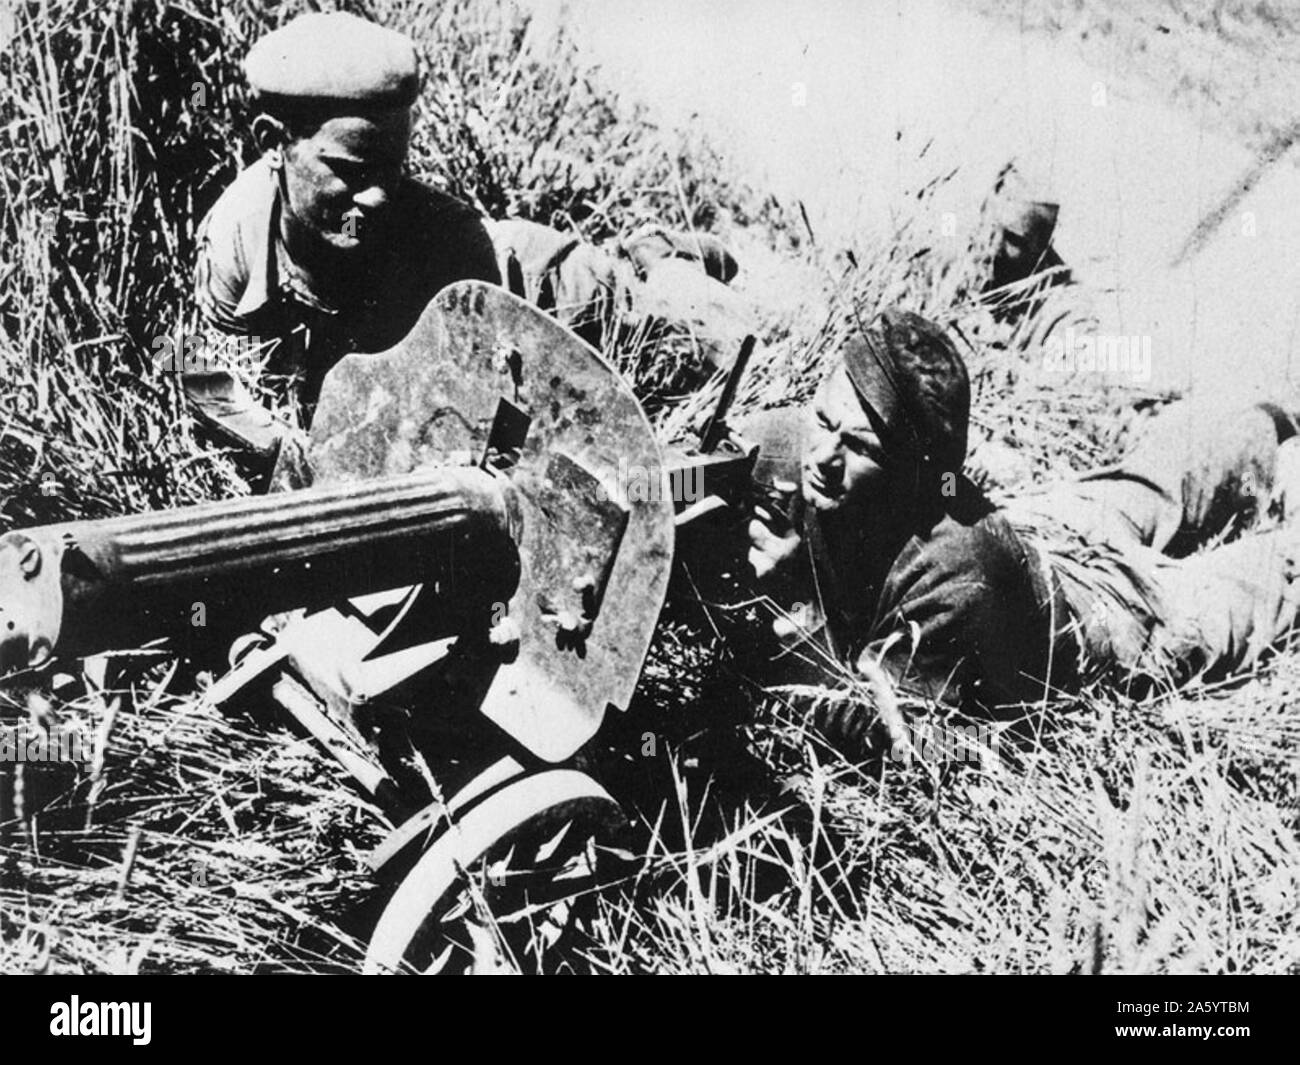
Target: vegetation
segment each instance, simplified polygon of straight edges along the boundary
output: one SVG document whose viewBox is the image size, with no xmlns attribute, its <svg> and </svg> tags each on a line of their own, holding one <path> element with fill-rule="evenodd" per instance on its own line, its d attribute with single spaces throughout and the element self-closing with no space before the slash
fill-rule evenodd
<svg viewBox="0 0 1300 1065">
<path fill-rule="evenodd" d="M 1294 751 L 1300 740 L 1300 657 L 1284 651 L 1254 677 L 1134 704 L 1102 689 L 1035 709 L 1028 738 L 1007 734 L 970 765 L 886 760 L 864 767 L 847 766 L 802 726 L 811 700 L 870 699 L 857 681 L 827 664 L 823 684 L 775 692 L 758 691 L 710 623 L 721 609 L 679 581 L 632 711 L 608 723 L 589 756 L 590 766 L 638 820 L 638 871 L 601 892 L 576 965 L 609 972 L 1041 971 L 1282 972 L 1300 967 L 1300 855 Z M 259 0 L 28 1 L 17 5 L 12 45 L 0 50 L 0 366 L 0 528 L 153 509 L 248 492 L 235 458 L 195 438 L 174 383 L 149 360 L 158 331 L 194 328 L 189 282 L 197 222 L 251 154 L 238 63 L 251 41 L 305 6 Z M 987 272 L 987 235 L 969 246 L 932 246 L 923 221 L 929 189 L 912 199 L 887 233 L 845 234 L 836 248 L 809 240 L 796 204 L 779 204 L 749 186 L 693 132 L 660 129 L 635 105 L 610 95 L 572 47 L 509 6 L 471 0 L 382 0 L 349 5 L 424 42 L 429 69 L 412 169 L 495 217 L 519 214 L 606 241 L 649 221 L 719 232 L 743 252 L 742 289 L 763 310 L 764 350 L 738 399 L 741 412 L 807 398 L 853 316 L 894 301 L 946 322 L 964 347 L 975 383 L 976 432 L 970 472 L 998 497 L 1115 454 L 1136 415 L 1089 381 L 1044 383 L 1031 356 L 1045 315 L 1088 313 L 1055 296 L 1015 329 L 999 323 L 977 296 Z M 0 766 L 14 815 L 0 827 L 0 971 L 338 971 L 356 967 L 377 896 L 359 861 L 386 826 L 328 759 L 271 717 L 223 717 L 198 702 L 204 666 L 162 648 L 139 650 L 104 676 L 57 677 L 52 692 L 11 687 L 6 720 L 27 714 L 79 724 L 95 747 L 90 766 Z M 664 444 L 687 442 L 718 390 L 680 388 L 689 343 L 621 337 L 609 351 L 652 404 Z"/>
</svg>

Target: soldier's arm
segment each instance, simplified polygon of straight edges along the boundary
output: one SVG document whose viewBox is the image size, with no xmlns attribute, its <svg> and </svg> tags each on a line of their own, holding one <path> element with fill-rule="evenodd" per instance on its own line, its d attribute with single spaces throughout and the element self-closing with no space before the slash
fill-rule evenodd
<svg viewBox="0 0 1300 1065">
<path fill-rule="evenodd" d="M 184 359 L 176 368 L 188 404 L 197 419 L 224 443 L 271 460 L 292 428 L 272 415 L 254 396 L 243 380 L 250 370 L 239 356 L 253 352 L 260 346 L 260 339 L 251 335 L 251 323 L 237 312 L 249 275 L 244 249 L 235 234 L 211 234 L 206 220 L 199 233 L 199 247 L 195 276 L 195 300 L 206 325 L 194 359 Z"/>
<path fill-rule="evenodd" d="M 479 280 L 499 285 L 503 282 L 498 262 L 498 250 L 484 221 L 474 210 L 449 195 L 428 189 L 412 181 L 406 185 L 398 209 L 409 210 L 412 233 L 403 254 L 418 257 L 422 279 L 430 298 L 444 287 L 461 280 Z"/>
<path fill-rule="evenodd" d="M 881 593 L 879 620 L 857 660 L 860 669 L 864 658 L 880 667 L 903 693 L 953 706 L 991 711 L 1002 705 L 1036 700 L 1044 695 L 1051 637 L 1047 609 L 1036 597 L 1033 580 L 1015 546 L 987 528 L 959 528 L 904 553 L 887 578 Z"/>
<path fill-rule="evenodd" d="M 482 220 L 475 216 L 465 220 L 461 228 L 459 242 L 462 249 L 462 263 L 463 275 L 455 280 L 480 280 L 499 285 L 504 282 L 498 263 L 496 248 Z"/>
<path fill-rule="evenodd" d="M 187 401 L 196 418 L 225 443 L 269 460 L 275 457 L 283 441 L 293 433 L 292 427 L 275 417 L 259 403 L 233 372 L 221 368 L 182 373 L 181 381 Z"/>
</svg>

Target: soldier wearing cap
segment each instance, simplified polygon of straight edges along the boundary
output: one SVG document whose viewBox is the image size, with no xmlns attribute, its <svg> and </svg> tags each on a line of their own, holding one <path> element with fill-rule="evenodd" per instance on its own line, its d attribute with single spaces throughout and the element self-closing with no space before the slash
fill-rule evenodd
<svg viewBox="0 0 1300 1065">
<path fill-rule="evenodd" d="M 1300 583 L 1292 580 L 1300 554 L 1300 533 L 1293 520 L 1267 530 L 1247 521 L 1283 483 L 1296 425 L 1267 403 L 1210 420 L 1183 406 L 1155 418 L 1134 450 L 1118 465 L 997 510 L 963 476 L 970 398 L 965 365 L 942 329 L 916 315 L 890 309 L 845 345 L 842 360 L 823 383 L 803 432 L 801 506 L 788 526 L 760 509 L 750 526 L 750 564 L 760 586 L 779 603 L 816 602 L 795 632 L 783 616 L 783 644 L 772 656 L 779 664 L 815 662 L 822 652 L 911 696 L 985 715 L 1022 715 L 1025 705 L 1103 677 L 1128 686 L 1224 675 L 1253 663 L 1294 626 L 1300 613 Z M 869 753 L 873 715 L 868 708 L 840 702 L 817 706 L 812 724 L 852 757 Z M 765 427 L 758 418 L 742 432 L 762 444 Z M 1227 535 L 1232 542 L 1197 551 Z"/>
<path fill-rule="evenodd" d="M 261 155 L 223 194 L 200 225 L 195 297 L 205 318 L 221 331 L 270 342 L 268 373 L 290 383 L 290 400 L 308 416 L 324 373 L 345 353 L 384 351 L 409 332 L 432 297 L 447 284 L 468 278 L 499 282 L 493 247 L 480 219 L 469 207 L 405 175 L 413 108 L 420 86 L 415 48 L 408 38 L 349 14 L 305 14 L 256 42 L 244 62 L 255 113 L 251 130 Z M 291 428 L 257 403 L 234 373 L 202 365 L 184 376 L 187 394 L 205 422 L 234 443 L 271 456 Z"/>
<path fill-rule="evenodd" d="M 849 664 L 867 658 L 880 663 L 895 685 L 951 701 L 992 707 L 1039 697 L 1050 659 L 1049 588 L 1029 559 L 1029 552 L 1001 514 L 961 475 L 969 423 L 970 388 L 964 363 L 941 328 L 915 314 L 891 308 L 846 343 L 840 361 L 819 389 L 804 433 L 799 507 L 793 528 L 773 527 L 761 513 L 751 525 L 751 564 L 763 583 L 802 569 L 797 598 L 817 601 L 822 638 L 834 657 Z M 863 719 L 817 722 L 826 733 L 866 728 Z"/>
<path fill-rule="evenodd" d="M 990 287 L 1000 287 L 1023 280 L 1035 274 L 1060 268 L 1063 264 L 1052 243 L 1059 215 L 1059 204 L 1050 201 L 1017 199 L 1003 203 L 998 231 L 998 241 L 993 260 Z"/>
</svg>

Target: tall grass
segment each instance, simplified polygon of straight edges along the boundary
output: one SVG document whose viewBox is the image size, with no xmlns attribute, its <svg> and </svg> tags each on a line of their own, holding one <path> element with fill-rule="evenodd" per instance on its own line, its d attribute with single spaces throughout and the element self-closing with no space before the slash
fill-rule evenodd
<svg viewBox="0 0 1300 1065">
<path fill-rule="evenodd" d="M 1137 707 L 1100 691 L 1042 708 L 1029 739 L 1008 735 L 978 765 L 844 764 L 803 727 L 808 702 L 871 697 L 832 665 L 813 689 L 758 691 L 687 582 L 679 582 L 632 710 L 609 721 L 586 761 L 637 819 L 643 861 L 630 879 L 603 891 L 579 963 L 598 971 L 1283 971 L 1298 966 L 1295 742 L 1297 658 L 1287 654 L 1247 683 Z M 305 8 L 300 3 L 32 0 L 17 7 L 16 40 L 0 56 L 0 366 L 0 527 L 161 507 L 248 491 L 235 460 L 195 439 L 174 387 L 147 359 L 157 331 L 190 328 L 189 275 L 198 220 L 251 155 L 238 63 L 251 40 Z M 969 247 L 932 246 L 925 229 L 927 190 L 879 231 L 809 240 L 795 205 L 780 205 L 745 184 L 693 131 L 662 130 L 634 103 L 613 97 L 569 45 L 510 6 L 469 0 L 385 0 L 351 7 L 411 33 L 425 48 L 428 74 L 412 169 L 491 215 L 529 217 L 604 242 L 648 222 L 721 231 L 743 252 L 742 290 L 761 308 L 764 347 L 738 397 L 739 412 L 806 399 L 859 309 L 900 302 L 951 326 L 972 366 L 976 411 L 972 471 L 997 495 L 1096 462 L 1120 448 L 1129 422 L 1111 397 L 1086 383 L 1046 382 L 1032 371 L 1035 324 L 1008 331 L 976 297 L 985 276 L 988 230 Z M 353 967 L 378 900 L 358 860 L 386 825 L 315 749 L 262 715 L 224 719 L 197 702 L 203 664 L 174 658 L 162 648 L 119 662 L 109 675 L 58 679 L 52 694 L 11 690 L 5 715 L 78 721 L 94 741 L 91 765 L 57 770 L 31 766 L 0 781 L 21 804 L 0 838 L 0 969 L 7 971 L 334 971 Z M 687 443 L 717 395 L 717 383 L 688 392 L 674 374 L 688 347 L 623 336 L 609 351 L 653 404 L 664 443 Z"/>
</svg>

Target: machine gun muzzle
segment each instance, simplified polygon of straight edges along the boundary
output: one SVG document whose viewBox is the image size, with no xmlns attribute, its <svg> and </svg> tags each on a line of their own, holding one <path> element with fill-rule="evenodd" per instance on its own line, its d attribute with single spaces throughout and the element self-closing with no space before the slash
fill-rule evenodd
<svg viewBox="0 0 1300 1065">
<path fill-rule="evenodd" d="M 60 524 L 0 536 L 0 671 L 44 665 L 54 652 L 73 657 L 139 644 L 189 628 L 196 605 L 215 618 L 225 611 L 237 624 L 287 609 L 325 605 L 363 589 L 435 582 L 456 593 L 444 597 L 462 616 L 509 600 L 518 582 L 519 507 L 508 479 L 485 470 L 470 467 L 434 469 L 355 484 L 323 486 L 272 496 L 213 503 L 142 515 Z"/>
</svg>

